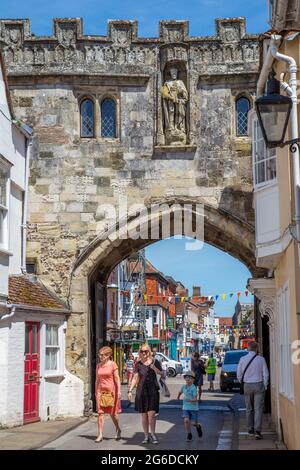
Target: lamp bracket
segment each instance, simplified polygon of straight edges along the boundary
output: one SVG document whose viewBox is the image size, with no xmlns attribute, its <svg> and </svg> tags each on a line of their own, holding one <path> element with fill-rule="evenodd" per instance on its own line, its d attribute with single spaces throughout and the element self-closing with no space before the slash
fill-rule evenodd
<svg viewBox="0 0 300 470">
<path fill-rule="evenodd" d="M 300 137 L 298 137 L 298 138 L 286 141 L 279 145 L 279 147 L 283 148 L 284 146 L 289 145 L 290 147 L 290 151 L 293 153 L 295 153 L 297 149 L 296 146 L 297 145 L 300 150 Z"/>
</svg>

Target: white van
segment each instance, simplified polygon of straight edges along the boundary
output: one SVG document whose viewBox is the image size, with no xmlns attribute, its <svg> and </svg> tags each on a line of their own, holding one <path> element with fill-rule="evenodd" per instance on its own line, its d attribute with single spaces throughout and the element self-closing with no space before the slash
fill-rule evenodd
<svg viewBox="0 0 300 470">
<path fill-rule="evenodd" d="M 164 354 L 160 352 L 156 352 L 156 357 L 160 362 L 161 360 L 162 365 L 166 365 L 167 369 L 167 375 L 170 377 L 174 377 L 178 374 L 182 374 L 183 370 L 183 368 L 182 364 L 178 361 L 173 360 L 168 357 Z"/>
</svg>

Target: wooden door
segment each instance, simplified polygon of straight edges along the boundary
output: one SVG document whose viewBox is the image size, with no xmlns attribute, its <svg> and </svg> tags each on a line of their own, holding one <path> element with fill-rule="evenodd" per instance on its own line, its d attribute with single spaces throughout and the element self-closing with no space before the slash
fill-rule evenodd
<svg viewBox="0 0 300 470">
<path fill-rule="evenodd" d="M 35 322 L 26 322 L 25 327 L 25 351 L 24 374 L 24 424 L 35 422 L 40 420 L 39 415 L 39 373 L 40 351 L 40 324 Z"/>
</svg>

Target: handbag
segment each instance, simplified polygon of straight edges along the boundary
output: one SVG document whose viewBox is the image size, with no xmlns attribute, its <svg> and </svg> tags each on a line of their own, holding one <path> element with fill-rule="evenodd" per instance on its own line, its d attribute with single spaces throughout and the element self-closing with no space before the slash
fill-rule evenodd
<svg viewBox="0 0 300 470">
<path fill-rule="evenodd" d="M 249 361 L 243 373 L 241 381 L 240 390 L 240 394 L 243 395 L 244 393 L 244 377 L 247 370 L 250 365 L 253 361 L 258 355 L 257 353 L 256 353 L 253 358 Z"/>
<path fill-rule="evenodd" d="M 164 381 L 161 377 L 159 380 L 160 389 L 163 395 L 163 396 L 168 397 L 170 397 L 170 393 L 169 389 L 166 384 L 165 379 Z"/>
<path fill-rule="evenodd" d="M 100 406 L 104 408 L 113 407 L 114 405 L 114 394 L 110 391 L 103 391 L 101 392 L 100 401 Z"/>
</svg>

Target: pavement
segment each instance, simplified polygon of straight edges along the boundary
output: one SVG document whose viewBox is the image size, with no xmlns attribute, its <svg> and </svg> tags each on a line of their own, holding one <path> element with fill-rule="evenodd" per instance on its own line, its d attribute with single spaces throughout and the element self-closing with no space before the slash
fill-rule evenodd
<svg viewBox="0 0 300 470">
<path fill-rule="evenodd" d="M 156 434 L 160 445 L 142 445 L 143 434 L 139 418 L 134 410 L 134 406 L 127 401 L 127 386 L 122 386 L 122 412 L 120 416 L 120 421 L 122 432 L 122 438 L 119 442 L 114 440 L 115 431 L 110 418 L 106 415 L 104 439 L 100 444 L 96 444 L 94 440 L 97 434 L 97 415 L 86 418 L 68 418 L 30 424 L 18 427 L 0 430 L 0 450 L 24 450 L 37 449 L 60 450 L 137 450 L 154 448 L 158 450 L 239 450 L 284 450 L 285 446 L 279 441 L 273 424 L 269 415 L 264 415 L 264 422 L 262 432 L 264 439 L 260 441 L 248 436 L 247 431 L 244 398 L 238 393 L 221 393 L 218 389 L 214 392 L 208 392 L 208 383 L 204 383 L 202 399 L 199 408 L 199 417 L 204 433 L 200 440 L 194 431 L 193 442 L 185 442 L 186 435 L 183 427 L 181 409 L 181 401 L 176 400 L 177 393 L 184 381 L 180 375 L 167 381 L 171 394 L 170 398 L 161 397 L 160 413 L 157 419 Z"/>
<path fill-rule="evenodd" d="M 39 448 L 67 433 L 79 426 L 87 422 L 88 418 L 83 417 L 79 418 L 67 418 L 33 423 L 22 426 L 0 430 L 0 450 L 31 450 Z"/>
</svg>

